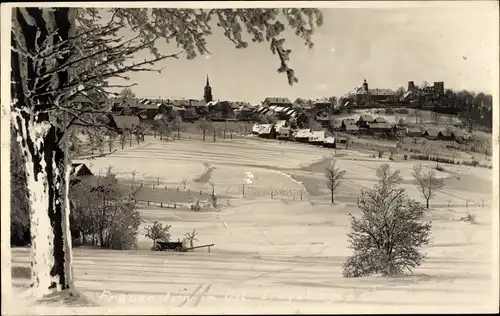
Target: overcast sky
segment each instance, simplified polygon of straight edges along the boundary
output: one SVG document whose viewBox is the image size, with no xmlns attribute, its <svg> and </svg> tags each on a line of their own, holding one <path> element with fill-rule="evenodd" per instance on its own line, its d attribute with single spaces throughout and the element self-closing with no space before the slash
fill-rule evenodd
<svg viewBox="0 0 500 316">
<path fill-rule="evenodd" d="M 493 90 L 494 67 L 498 57 L 498 4 L 494 1 L 485 4 L 459 5 L 451 2 L 444 8 L 353 9 L 337 8 L 323 9 L 324 25 L 317 30 L 313 38 L 315 47 L 309 50 L 300 39 L 288 33 L 286 44 L 292 50 L 290 66 L 295 69 L 299 82 L 293 86 L 289 86 L 286 75 L 276 73 L 280 61 L 270 52 L 268 43 L 251 44 L 245 49 L 237 49 L 217 31 L 208 38 L 208 48 L 212 55 L 198 57 L 194 60 L 181 59 L 164 61 L 157 67 L 165 67 L 162 73 L 131 73 L 131 80 L 139 84 L 133 90 L 139 97 L 186 98 L 202 98 L 204 85 L 208 73 L 215 99 L 248 101 L 255 104 L 260 102 L 267 96 L 287 96 L 293 101 L 296 97 L 317 98 L 331 96 L 341 96 L 360 84 L 366 77 L 370 88 L 389 88 L 406 87 L 409 79 L 418 84 L 424 82 L 444 81 L 445 88 L 462 89 L 489 92 Z M 158 47 L 163 53 L 176 52 L 175 45 L 158 42 Z"/>
</svg>

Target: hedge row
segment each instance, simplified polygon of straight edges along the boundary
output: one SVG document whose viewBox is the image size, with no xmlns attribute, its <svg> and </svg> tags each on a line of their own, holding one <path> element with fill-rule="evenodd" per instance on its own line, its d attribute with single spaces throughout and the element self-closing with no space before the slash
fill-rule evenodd
<svg viewBox="0 0 500 316">
<path fill-rule="evenodd" d="M 461 161 L 439 157 L 436 157 L 424 155 L 410 155 L 409 158 L 413 160 L 417 160 L 434 161 L 439 163 L 443 163 L 461 165 L 476 167 L 479 167 L 492 169 L 492 166 L 484 164 L 480 164 L 477 160 L 469 161 Z"/>
</svg>

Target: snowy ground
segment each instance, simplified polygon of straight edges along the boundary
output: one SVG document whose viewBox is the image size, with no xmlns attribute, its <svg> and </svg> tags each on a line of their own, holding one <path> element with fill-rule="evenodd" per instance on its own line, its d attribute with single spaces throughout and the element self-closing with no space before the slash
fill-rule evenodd
<svg viewBox="0 0 500 316">
<path fill-rule="evenodd" d="M 151 138 L 150 145 L 117 151 L 112 155 L 88 161 L 94 172 L 111 164 L 120 177 L 130 179 L 132 169 L 137 171 L 136 180 L 147 182 L 159 177 L 162 184 L 176 184 L 184 178 L 192 188 L 208 189 L 213 181 L 218 193 L 232 197 L 220 211 L 195 212 L 179 209 L 140 208 L 147 225 L 155 220 L 171 224 L 174 239 L 193 229 L 200 233 L 196 245 L 215 244 L 210 253 L 204 248 L 188 253 L 153 252 L 148 250 L 152 243 L 144 237 L 142 225 L 138 251 L 113 251 L 78 248 L 74 250 L 74 271 L 78 290 L 100 306 L 122 308 L 117 313 L 153 313 L 157 311 L 185 314 L 216 313 L 310 313 L 356 312 L 433 311 L 487 311 L 492 305 L 493 283 L 493 234 L 491 210 L 491 170 L 441 164 L 447 172 L 437 172 L 448 184 L 432 201 L 427 218 L 433 222 L 433 242 L 427 249 L 428 260 L 410 276 L 394 278 L 369 277 L 356 279 L 342 279 L 342 264 L 351 253 L 347 247 L 348 213 L 359 214 L 355 204 L 360 189 L 374 185 L 376 167 L 384 161 L 400 171 L 409 195 L 421 201 L 420 196 L 410 183 L 413 161 L 393 162 L 370 158 L 368 153 L 338 150 L 338 166 L 348 171 L 335 205 L 329 204 L 323 176 L 324 159 L 332 156 L 332 150 L 300 144 L 244 139 L 214 143 L 195 141 L 160 142 Z M 263 190 L 284 188 L 304 193 L 302 202 L 299 198 L 272 199 L 267 195 L 242 197 L 237 188 L 244 182 L 245 172 L 252 172 L 255 177 L 250 187 Z M 13 267 L 29 267 L 28 249 L 13 249 Z M 13 276 L 13 284 L 19 291 L 28 284 L 28 280 Z M 478 221 L 475 225 L 459 221 L 468 212 L 475 215 Z M 195 181 L 206 172 L 207 164 L 213 169 L 203 181 Z M 139 310 L 137 306 L 150 306 Z"/>
</svg>

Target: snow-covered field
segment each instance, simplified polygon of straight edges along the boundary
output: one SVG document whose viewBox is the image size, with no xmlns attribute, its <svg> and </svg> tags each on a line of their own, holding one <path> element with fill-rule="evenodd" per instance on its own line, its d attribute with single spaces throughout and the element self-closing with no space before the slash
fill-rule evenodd
<svg viewBox="0 0 500 316">
<path fill-rule="evenodd" d="M 438 312 L 493 311 L 499 300 L 493 298 L 493 287 L 498 285 L 493 279 L 492 181 L 490 169 L 442 165 L 447 171 L 436 173 L 448 183 L 444 189 L 436 194 L 427 217 L 433 222 L 433 241 L 426 250 L 429 259 L 409 276 L 393 278 L 371 277 L 348 279 L 342 278 L 342 264 L 350 254 L 346 236 L 349 225 L 348 213 L 357 214 L 356 201 L 360 189 L 374 185 L 376 167 L 384 162 L 401 171 L 403 185 L 410 196 L 424 202 L 410 182 L 413 161 L 394 162 L 370 158 L 368 154 L 338 149 L 338 166 L 347 171 L 345 182 L 341 185 L 337 204 L 331 206 L 323 175 L 324 159 L 332 156 L 332 150 L 307 145 L 248 139 L 241 139 L 216 143 L 195 141 L 160 142 L 149 137 L 149 145 L 122 150 L 108 156 L 87 161 L 94 172 L 112 165 L 119 177 L 130 179 L 132 170 L 137 170 L 136 181 L 151 181 L 158 176 L 164 184 L 177 183 L 184 178 L 192 188 L 209 188 L 212 181 L 220 195 L 231 192 L 229 204 L 220 211 L 194 212 L 178 209 L 140 208 L 146 225 L 156 220 L 172 225 L 172 235 L 174 239 L 193 229 L 200 233 L 196 245 L 215 244 L 209 253 L 205 247 L 189 253 L 150 252 L 151 241 L 145 238 L 142 225 L 138 250 L 116 251 L 78 248 L 74 250 L 74 273 L 78 290 L 99 306 L 108 308 L 105 313 L 172 313 L 179 314 L 224 313 L 311 313 L 358 312 Z M 251 187 L 298 190 L 306 192 L 302 199 L 272 199 L 266 196 L 240 197 L 231 189 L 244 183 L 246 171 L 255 174 Z M 12 249 L 13 267 L 29 267 L 28 249 Z M 459 221 L 468 211 L 476 216 L 478 225 Z M 13 278 L 14 287 L 20 292 L 28 283 L 27 279 Z M 215 169 L 202 181 L 195 181 L 206 172 L 206 164 Z M 56 313 L 54 307 L 46 312 Z M 88 306 L 88 313 L 96 310 Z"/>
</svg>

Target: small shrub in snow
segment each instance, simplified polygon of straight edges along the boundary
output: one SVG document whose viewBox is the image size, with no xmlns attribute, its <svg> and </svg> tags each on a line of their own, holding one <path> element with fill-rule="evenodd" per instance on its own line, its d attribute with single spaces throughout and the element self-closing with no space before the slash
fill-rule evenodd
<svg viewBox="0 0 500 316">
<path fill-rule="evenodd" d="M 380 150 L 378 152 L 378 158 L 383 158 L 384 151 Z"/>
<path fill-rule="evenodd" d="M 190 209 L 193 211 L 201 211 L 201 205 L 199 201 L 197 201 L 199 200 L 195 201 L 195 203 L 190 206 Z"/>
<path fill-rule="evenodd" d="M 158 222 L 159 221 L 154 221 L 153 225 L 145 226 L 146 232 L 145 236 L 153 241 L 153 249 L 157 248 L 156 247 L 156 242 L 159 241 L 165 241 L 165 242 L 169 241 L 171 234 L 170 236 L 170 231 L 171 225 L 164 225 Z"/>
<path fill-rule="evenodd" d="M 343 277 L 359 277 L 373 274 L 392 275 L 402 273 L 422 264 L 426 256 L 419 249 L 430 242 L 430 223 L 422 223 L 425 209 L 421 204 L 408 198 L 404 189 L 395 188 L 401 179 L 398 172 L 390 173 L 388 165 L 382 165 L 377 172 L 380 180 L 371 190 L 363 191 L 360 199 L 359 206 L 362 212 L 361 217 L 351 216 L 351 229 L 348 235 L 350 247 L 354 252 L 343 265 Z"/>
</svg>

